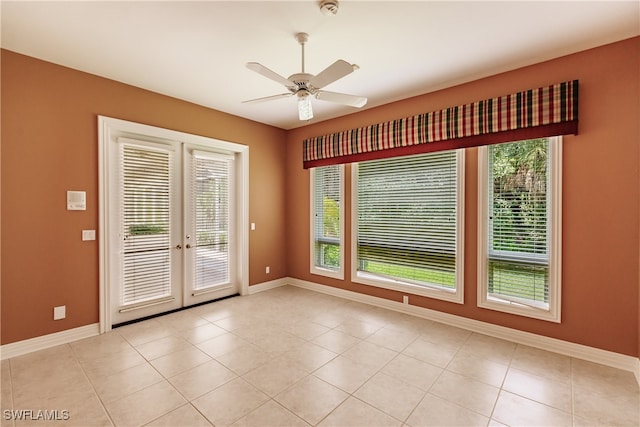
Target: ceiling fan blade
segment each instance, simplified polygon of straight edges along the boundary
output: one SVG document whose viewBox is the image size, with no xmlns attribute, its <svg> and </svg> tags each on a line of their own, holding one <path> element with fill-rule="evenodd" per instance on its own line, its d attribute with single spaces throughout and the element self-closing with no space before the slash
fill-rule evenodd
<svg viewBox="0 0 640 427">
<path fill-rule="evenodd" d="M 338 60 L 315 76 L 310 79 L 309 84 L 315 88 L 319 89 L 326 86 L 335 81 L 349 74 L 354 71 L 354 66 L 351 64 L 343 60 Z"/>
<path fill-rule="evenodd" d="M 254 62 L 248 62 L 246 65 L 247 68 L 260 74 L 287 87 L 295 86 L 295 84 L 282 76 L 262 65 L 258 63 Z"/>
<path fill-rule="evenodd" d="M 241 102 L 244 103 L 257 103 L 274 100 L 282 98 L 289 97 L 293 95 L 293 93 L 283 93 L 281 94 L 264 97 L 249 100 L 243 101 Z"/>
<path fill-rule="evenodd" d="M 359 108 L 364 106 L 367 102 L 367 98 L 359 96 L 341 93 L 332 92 L 324 91 L 320 91 L 315 95 L 317 99 L 325 101 L 337 103 L 350 106 Z"/>
</svg>

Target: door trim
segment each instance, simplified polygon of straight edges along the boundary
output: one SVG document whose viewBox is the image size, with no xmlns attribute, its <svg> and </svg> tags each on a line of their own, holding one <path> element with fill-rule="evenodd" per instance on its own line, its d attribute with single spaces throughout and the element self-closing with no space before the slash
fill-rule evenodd
<svg viewBox="0 0 640 427">
<path fill-rule="evenodd" d="M 152 140 L 156 139 L 180 141 L 184 143 L 211 149 L 215 149 L 233 152 L 236 156 L 236 173 L 237 217 L 235 231 L 237 238 L 237 261 L 236 265 L 240 294 L 248 295 L 248 285 L 249 267 L 248 263 L 249 245 L 248 225 L 249 221 L 249 147 L 245 145 L 153 126 L 98 115 L 98 179 L 99 251 L 99 316 L 100 334 L 111 330 L 112 325 L 109 288 L 109 272 L 107 266 L 107 256 L 109 252 L 108 203 L 110 197 L 108 183 L 106 177 L 109 143 L 111 139 L 119 136 L 142 137 Z"/>
</svg>

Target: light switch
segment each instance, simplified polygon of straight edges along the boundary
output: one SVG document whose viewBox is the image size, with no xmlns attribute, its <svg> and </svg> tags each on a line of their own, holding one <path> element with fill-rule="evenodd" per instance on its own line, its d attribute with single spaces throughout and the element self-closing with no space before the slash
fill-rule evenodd
<svg viewBox="0 0 640 427">
<path fill-rule="evenodd" d="M 96 231 L 94 230 L 82 230 L 82 240 L 85 241 L 91 241 L 96 240 Z"/>
<path fill-rule="evenodd" d="M 253 232 L 256 228 L 256 226 L 254 222 L 253 221 L 250 225 L 250 228 Z"/>
</svg>

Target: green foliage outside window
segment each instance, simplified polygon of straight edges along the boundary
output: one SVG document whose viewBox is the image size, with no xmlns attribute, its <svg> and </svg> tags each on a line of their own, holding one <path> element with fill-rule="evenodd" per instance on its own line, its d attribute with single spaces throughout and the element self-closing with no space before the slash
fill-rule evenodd
<svg viewBox="0 0 640 427">
<path fill-rule="evenodd" d="M 328 237 L 339 238 L 340 233 L 339 202 L 326 196 L 323 199 L 323 236 Z"/>
<path fill-rule="evenodd" d="M 367 265 L 361 269 L 372 273 L 376 273 L 385 276 L 409 280 L 413 281 L 438 285 L 446 288 L 455 289 L 455 273 L 448 271 L 439 271 L 435 269 L 423 268 L 408 266 L 396 265 L 389 263 L 374 261 L 364 261 Z M 455 258 L 451 260 L 455 263 Z"/>
<path fill-rule="evenodd" d="M 339 243 L 340 231 L 339 202 L 324 195 L 323 200 L 323 235 L 326 239 L 324 242 L 318 241 L 317 253 L 319 258 L 319 265 L 327 267 L 336 268 L 340 268 L 340 250 Z M 328 241 L 336 239 L 334 243 Z"/>
<path fill-rule="evenodd" d="M 493 188 L 492 215 L 493 250 L 541 254 L 546 253 L 547 227 L 547 153 L 548 143 L 546 139 L 537 139 L 520 142 L 491 146 Z"/>
<path fill-rule="evenodd" d="M 491 146 L 489 163 L 491 176 L 489 184 L 491 188 L 490 209 L 490 229 L 489 292 L 530 301 L 548 302 L 548 268 L 547 263 L 548 249 L 548 153 L 549 143 L 546 138 Z M 531 261 L 509 261 L 501 258 L 505 255 L 518 255 Z"/>
<path fill-rule="evenodd" d="M 129 227 L 129 235 L 133 236 L 144 235 L 167 234 L 167 228 L 165 227 L 153 224 L 136 224 Z"/>
</svg>

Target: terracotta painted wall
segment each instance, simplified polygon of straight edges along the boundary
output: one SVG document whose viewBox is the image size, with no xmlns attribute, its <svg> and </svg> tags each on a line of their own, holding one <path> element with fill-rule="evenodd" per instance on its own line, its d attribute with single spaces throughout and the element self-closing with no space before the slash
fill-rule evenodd
<svg viewBox="0 0 640 427">
<path fill-rule="evenodd" d="M 411 298 L 416 305 L 630 355 L 640 355 L 640 303 L 639 192 L 640 174 L 638 77 L 640 37 L 337 119 L 287 132 L 240 118 L 3 50 L 1 84 L 1 192 L 2 196 L 1 257 L 1 344 L 5 344 L 98 322 L 98 242 L 80 242 L 80 229 L 97 229 L 97 115 L 104 115 L 250 145 L 250 220 L 258 225 L 250 234 L 250 285 L 289 276 L 400 301 L 401 294 L 344 281 L 332 280 L 309 274 L 309 193 L 308 172 L 302 169 L 302 138 L 380 122 L 576 78 L 580 80 L 580 135 L 564 138 L 564 191 L 563 322 L 558 325 L 475 308 L 475 272 L 476 216 L 466 216 L 465 305 L 459 305 L 423 298 Z M 476 204 L 476 150 L 467 150 L 466 193 L 467 212 L 472 212 Z M 67 212 L 64 200 L 67 189 L 87 190 L 88 211 Z M 53 322 L 52 306 L 67 304 L 67 319 Z M 268 264 L 272 274 L 264 274 Z"/>
<path fill-rule="evenodd" d="M 412 297 L 413 304 L 469 318 L 634 356 L 640 355 L 639 282 L 639 142 L 640 138 L 639 69 L 640 38 L 635 38 L 451 88 L 293 130 L 288 133 L 287 154 L 288 272 L 292 277 L 399 301 L 402 294 L 354 283 L 324 278 L 309 273 L 309 173 L 302 168 L 302 139 L 391 120 L 573 79 L 580 79 L 579 135 L 564 137 L 563 184 L 563 255 L 562 322 L 557 324 L 481 309 L 476 306 L 476 252 L 477 160 L 476 149 L 467 150 L 466 184 L 465 263 L 465 304 L 461 305 L 420 297 Z M 350 230 L 346 227 L 346 260 L 350 259 Z M 350 277 L 350 267 L 346 265 L 346 278 Z"/>
<path fill-rule="evenodd" d="M 1 58 L 1 169 L 2 212 L 1 237 L 1 343 L 5 344 L 98 322 L 98 242 L 81 242 L 81 229 L 98 229 L 98 151 L 97 116 L 102 115 L 244 144 L 250 146 L 250 221 L 257 223 L 256 230 L 250 233 L 250 285 L 286 276 L 285 245 L 285 131 L 95 76 L 69 69 L 3 50 Z M 66 211 L 66 190 L 82 190 L 87 192 L 87 211 Z M 53 322 L 53 306 L 67 305 L 67 318 Z M 265 265 L 271 266 L 271 274 L 265 275 Z"/>
</svg>

